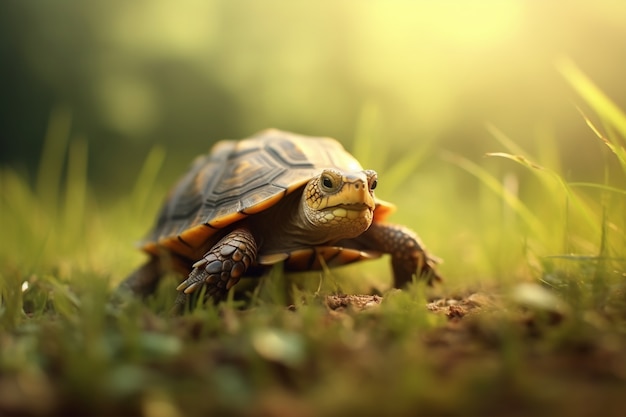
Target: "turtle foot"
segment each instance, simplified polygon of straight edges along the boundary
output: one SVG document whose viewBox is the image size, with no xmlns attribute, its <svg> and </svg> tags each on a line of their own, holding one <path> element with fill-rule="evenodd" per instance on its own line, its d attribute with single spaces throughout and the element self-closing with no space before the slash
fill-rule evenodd
<svg viewBox="0 0 626 417">
<path fill-rule="evenodd" d="M 254 238 L 249 229 L 242 227 L 235 230 L 225 236 L 200 260 L 193 264 L 193 269 L 187 278 L 177 287 L 178 291 L 187 295 L 192 294 L 204 285 L 206 289 L 206 296 L 216 299 L 221 299 L 240 279 L 256 258 L 257 246 Z"/>
</svg>

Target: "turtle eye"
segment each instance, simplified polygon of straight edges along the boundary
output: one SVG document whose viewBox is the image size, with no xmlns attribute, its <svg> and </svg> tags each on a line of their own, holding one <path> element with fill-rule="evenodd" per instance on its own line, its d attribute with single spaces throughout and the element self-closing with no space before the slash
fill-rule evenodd
<svg viewBox="0 0 626 417">
<path fill-rule="evenodd" d="M 371 170 L 366 170 L 365 172 L 368 178 L 369 187 L 370 191 L 373 191 L 377 186 L 377 174 L 375 171 Z"/>
<path fill-rule="evenodd" d="M 331 170 L 327 170 L 320 175 L 319 185 L 321 191 L 328 193 L 335 193 L 341 188 L 342 184 L 342 180 L 341 175 Z"/>
<path fill-rule="evenodd" d="M 325 188 L 330 190 L 333 189 L 334 185 L 333 181 L 329 176 L 325 175 L 322 178 L 322 184 L 324 187 Z"/>
</svg>

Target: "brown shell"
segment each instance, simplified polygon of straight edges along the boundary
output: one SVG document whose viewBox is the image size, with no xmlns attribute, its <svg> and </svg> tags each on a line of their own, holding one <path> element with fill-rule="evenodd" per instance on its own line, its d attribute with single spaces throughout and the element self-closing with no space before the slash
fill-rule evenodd
<svg viewBox="0 0 626 417">
<path fill-rule="evenodd" d="M 348 171 L 358 171 L 363 169 L 357 160 L 345 150 L 339 142 L 330 138 L 313 138 L 273 129 L 269 129 L 242 141 L 227 140 L 216 143 L 210 153 L 196 158 L 187 174 L 174 186 L 161 210 L 155 227 L 143 244 L 143 249 L 158 256 L 163 248 L 188 258 L 193 258 L 199 248 L 203 246 L 219 231 L 248 216 L 252 216 L 278 203 L 288 194 L 302 187 L 324 169 L 333 167 Z M 379 200 L 373 221 L 380 221 L 394 207 Z"/>
</svg>

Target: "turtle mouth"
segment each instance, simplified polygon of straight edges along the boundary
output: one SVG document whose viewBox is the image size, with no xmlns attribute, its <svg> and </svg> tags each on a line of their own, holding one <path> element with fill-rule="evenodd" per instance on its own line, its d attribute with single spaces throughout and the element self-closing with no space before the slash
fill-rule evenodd
<svg viewBox="0 0 626 417">
<path fill-rule="evenodd" d="M 353 203 L 349 204 L 340 204 L 332 207 L 332 209 L 340 208 L 342 209 L 354 211 L 362 211 L 366 209 L 371 210 L 372 210 L 372 207 L 371 207 L 365 203 Z"/>
</svg>

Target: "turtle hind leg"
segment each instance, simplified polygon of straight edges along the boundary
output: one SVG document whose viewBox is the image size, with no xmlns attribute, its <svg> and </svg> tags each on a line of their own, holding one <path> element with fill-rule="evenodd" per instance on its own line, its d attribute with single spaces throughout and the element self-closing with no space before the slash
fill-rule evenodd
<svg viewBox="0 0 626 417">
<path fill-rule="evenodd" d="M 131 273 L 118 287 L 115 294 L 131 293 L 142 297 L 146 297 L 154 293 L 164 273 L 160 259 L 152 255 L 149 261 L 144 264 Z"/>
<path fill-rule="evenodd" d="M 394 278 L 394 287 L 400 288 L 411 282 L 414 275 L 425 278 L 429 286 L 442 280 L 436 269 L 436 265 L 441 262 L 438 258 L 428 253 L 420 239 L 412 230 L 400 225 L 383 223 L 373 223 L 368 230 L 358 237 L 347 242 L 347 246 L 355 246 L 360 249 L 368 249 L 390 254 Z"/>
<path fill-rule="evenodd" d="M 235 285 L 256 259 L 257 253 L 257 243 L 249 229 L 245 227 L 240 227 L 227 234 L 219 241 L 198 261 L 193 265 L 193 269 L 186 280 L 181 283 L 177 288 L 180 293 L 176 301 L 177 305 L 185 303 L 189 296 L 204 285 L 206 289 L 206 295 L 214 300 L 218 300 L 224 297 L 228 291 Z"/>
</svg>

